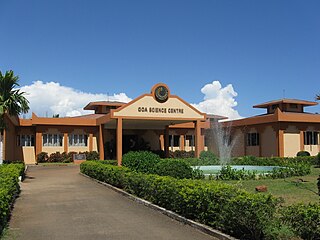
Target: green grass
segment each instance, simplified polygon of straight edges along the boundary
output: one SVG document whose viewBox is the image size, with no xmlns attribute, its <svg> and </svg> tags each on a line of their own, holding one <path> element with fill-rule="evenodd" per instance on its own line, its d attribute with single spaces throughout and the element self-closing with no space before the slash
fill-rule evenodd
<svg viewBox="0 0 320 240">
<path fill-rule="evenodd" d="M 284 205 L 289 205 L 300 202 L 305 203 L 311 202 L 315 203 L 320 201 L 320 198 L 318 194 L 317 179 L 320 174 L 320 168 L 316 168 L 312 167 L 310 175 L 299 177 L 292 177 L 284 179 L 272 179 L 252 180 L 230 181 L 223 181 L 229 184 L 235 185 L 250 192 L 255 192 L 255 187 L 259 185 L 266 185 L 268 188 L 268 192 L 277 197 L 280 197 L 284 199 Z M 303 181 L 302 183 L 301 178 Z"/>
</svg>

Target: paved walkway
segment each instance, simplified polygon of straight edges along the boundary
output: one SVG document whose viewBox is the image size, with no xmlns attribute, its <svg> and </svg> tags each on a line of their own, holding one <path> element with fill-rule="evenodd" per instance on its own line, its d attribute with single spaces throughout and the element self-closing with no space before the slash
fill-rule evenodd
<svg viewBox="0 0 320 240">
<path fill-rule="evenodd" d="M 21 193 L 15 204 L 6 239 L 41 240 L 65 239 L 70 240 L 76 239 L 97 240 L 102 239 L 141 240 L 145 239 L 156 240 L 172 239 L 195 240 L 209 240 L 214 238 L 188 226 L 174 220 L 156 211 L 128 199 L 120 194 L 113 191 L 80 175 L 79 172 L 79 166 L 53 166 L 47 167 L 39 166 L 29 167 L 26 180 L 21 184 Z"/>
</svg>

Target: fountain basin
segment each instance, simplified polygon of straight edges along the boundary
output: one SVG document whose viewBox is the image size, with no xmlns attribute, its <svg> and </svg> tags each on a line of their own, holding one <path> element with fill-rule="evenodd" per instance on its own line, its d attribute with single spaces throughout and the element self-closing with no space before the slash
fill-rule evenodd
<svg viewBox="0 0 320 240">
<path fill-rule="evenodd" d="M 273 169 L 277 169 L 282 168 L 284 167 L 276 166 L 263 166 L 245 165 L 229 165 L 233 168 L 231 169 L 239 170 L 254 171 L 258 173 L 258 174 L 262 174 L 269 173 L 273 171 Z M 221 170 L 222 166 L 220 165 L 211 165 L 207 166 L 194 166 L 191 168 L 202 170 L 205 175 L 212 174 L 218 174 Z"/>
</svg>

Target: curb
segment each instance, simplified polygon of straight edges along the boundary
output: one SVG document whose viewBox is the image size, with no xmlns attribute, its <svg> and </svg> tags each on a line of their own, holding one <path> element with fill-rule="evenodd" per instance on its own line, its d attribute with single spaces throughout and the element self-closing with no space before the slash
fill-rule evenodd
<svg viewBox="0 0 320 240">
<path fill-rule="evenodd" d="M 208 226 L 194 221 L 186 218 L 175 213 L 171 211 L 154 204 L 141 198 L 135 196 L 123 190 L 113 186 L 107 183 L 100 181 L 80 172 L 79 174 L 106 187 L 138 203 L 146 206 L 154 210 L 158 211 L 167 216 L 182 223 L 186 224 L 200 231 L 217 238 L 223 240 L 237 240 L 237 239 L 229 235 L 223 233 Z"/>
</svg>

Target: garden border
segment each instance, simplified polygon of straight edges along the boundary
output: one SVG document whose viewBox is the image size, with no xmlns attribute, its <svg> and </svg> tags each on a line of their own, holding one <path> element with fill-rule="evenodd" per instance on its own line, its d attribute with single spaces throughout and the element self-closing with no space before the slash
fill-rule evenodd
<svg viewBox="0 0 320 240">
<path fill-rule="evenodd" d="M 108 188 L 138 203 L 148 207 L 161 213 L 173 219 L 197 229 L 198 230 L 212 236 L 222 240 L 237 240 L 237 238 L 235 238 L 203 224 L 194 221 L 181 216 L 171 211 L 154 204 L 141 198 L 135 196 L 125 191 L 107 183 L 100 181 L 80 172 L 79 174 Z"/>
</svg>

